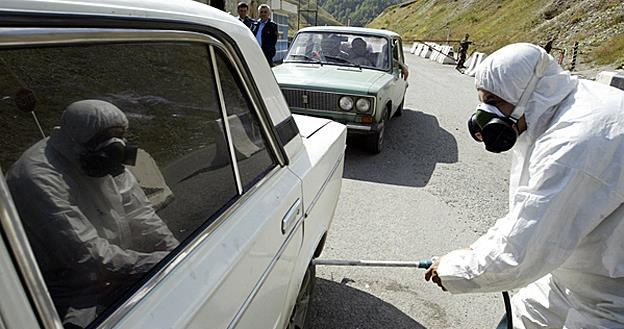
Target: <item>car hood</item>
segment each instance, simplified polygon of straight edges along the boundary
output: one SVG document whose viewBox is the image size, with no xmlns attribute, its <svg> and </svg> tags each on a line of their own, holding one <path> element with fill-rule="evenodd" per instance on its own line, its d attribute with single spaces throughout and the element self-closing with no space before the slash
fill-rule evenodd
<svg viewBox="0 0 624 329">
<path fill-rule="evenodd" d="M 386 72 L 369 69 L 360 69 L 356 67 L 350 67 L 344 66 L 295 63 L 285 63 L 273 68 L 274 74 L 280 87 L 285 88 L 311 89 L 341 93 L 356 93 L 369 94 L 374 93 L 383 86 L 385 80 L 384 77 L 393 77 Z"/>
</svg>

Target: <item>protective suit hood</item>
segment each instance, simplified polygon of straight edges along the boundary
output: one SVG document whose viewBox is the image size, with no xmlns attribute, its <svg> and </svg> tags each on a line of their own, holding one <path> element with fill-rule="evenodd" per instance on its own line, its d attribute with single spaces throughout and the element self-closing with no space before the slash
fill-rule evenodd
<svg viewBox="0 0 624 329">
<path fill-rule="evenodd" d="M 65 110 L 62 117 L 62 125 L 61 130 L 79 144 L 84 145 L 93 137 L 107 129 L 113 127 L 121 127 L 128 128 L 128 121 L 124 113 L 114 105 L 108 102 L 99 100 L 82 100 L 70 104 Z"/>
<path fill-rule="evenodd" d="M 538 80 L 533 91 L 527 90 L 527 100 L 525 114 L 527 126 L 526 133 L 531 141 L 542 132 L 551 120 L 547 119 L 554 114 L 555 107 L 573 91 L 577 88 L 578 79 L 562 69 L 557 62 L 540 47 L 526 43 L 519 43 L 506 46 L 496 51 L 488 57 L 478 66 L 475 77 L 476 88 L 485 90 L 496 95 L 515 106 L 517 106 L 531 79 L 536 73 L 536 69 L 542 57 L 546 61 L 543 74 Z"/>
<path fill-rule="evenodd" d="M 50 135 L 50 144 L 68 159 L 76 164 L 79 162 L 79 155 L 85 151 L 85 144 L 93 137 L 111 127 L 121 127 L 128 128 L 129 124 L 125 114 L 118 108 L 114 105 L 108 102 L 99 100 L 82 100 L 70 104 L 65 110 L 61 119 L 63 125 L 54 128 Z"/>
</svg>

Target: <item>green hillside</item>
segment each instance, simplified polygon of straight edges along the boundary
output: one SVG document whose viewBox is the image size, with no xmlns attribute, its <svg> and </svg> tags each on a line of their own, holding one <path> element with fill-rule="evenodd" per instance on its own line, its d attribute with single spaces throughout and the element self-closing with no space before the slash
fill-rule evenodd
<svg viewBox="0 0 624 329">
<path fill-rule="evenodd" d="M 468 32 L 475 43 L 473 48 L 487 53 L 513 42 L 528 42 L 544 45 L 549 39 L 557 37 L 552 46 L 567 50 L 563 66 L 570 61 L 573 42 L 579 42 L 579 52 L 577 69 L 581 70 L 596 67 L 607 66 L 620 69 L 624 64 L 624 2 L 620 0 L 580 0 L 576 1 L 560 0 L 417 0 L 403 4 L 391 6 L 369 24 L 370 27 L 390 29 L 399 33 L 407 40 L 440 39 L 460 39 Z M 560 52 L 556 50 L 552 53 L 557 56 Z"/>
<path fill-rule="evenodd" d="M 289 13 L 289 35 L 293 36 L 296 31 L 298 30 L 297 26 L 299 22 L 299 28 L 302 28 L 315 25 L 315 15 L 309 12 L 303 12 L 298 21 L 297 14 Z M 344 25 L 341 23 L 322 7 L 318 7 L 318 16 L 316 19 L 317 23 L 316 25 L 323 26 L 328 25 L 326 26 Z M 311 9 L 316 9 L 316 5 L 309 8 L 304 5 L 302 5 L 300 9 L 304 10 Z M 298 0 L 286 0 L 289 2 L 296 5 L 298 4 Z"/>
<path fill-rule="evenodd" d="M 331 13 L 334 17 L 345 25 L 350 23 L 351 26 L 364 26 L 376 17 L 388 6 L 402 2 L 404 0 L 318 0 L 319 5 Z"/>
</svg>

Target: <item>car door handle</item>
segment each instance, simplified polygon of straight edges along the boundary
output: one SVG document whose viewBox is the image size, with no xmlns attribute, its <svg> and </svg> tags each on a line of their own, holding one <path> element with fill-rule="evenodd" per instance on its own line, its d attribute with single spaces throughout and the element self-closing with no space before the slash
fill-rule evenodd
<svg viewBox="0 0 624 329">
<path fill-rule="evenodd" d="M 301 200 L 297 199 L 284 216 L 282 220 L 281 227 L 282 233 L 285 234 L 291 231 L 301 213 Z"/>
</svg>

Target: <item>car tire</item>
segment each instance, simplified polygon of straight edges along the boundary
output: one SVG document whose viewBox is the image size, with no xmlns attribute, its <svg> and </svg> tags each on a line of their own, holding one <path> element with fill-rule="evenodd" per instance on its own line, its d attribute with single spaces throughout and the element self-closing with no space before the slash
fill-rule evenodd
<svg viewBox="0 0 624 329">
<path fill-rule="evenodd" d="M 393 117 L 400 117 L 403 113 L 404 101 L 404 97 L 402 101 L 395 112 Z"/>
<path fill-rule="evenodd" d="M 378 154 L 382 151 L 385 138 L 386 125 L 388 121 L 390 113 L 390 109 L 388 108 L 383 117 L 380 130 L 377 131 L 368 137 L 367 141 L 367 147 L 369 152 L 373 154 Z"/>
<path fill-rule="evenodd" d="M 312 300 L 312 294 L 314 289 L 316 276 L 315 266 L 310 263 L 306 271 L 299 291 L 297 296 L 295 305 L 291 314 L 287 329 L 305 329 L 309 328 L 309 318 L 308 320 L 309 311 Z"/>
<path fill-rule="evenodd" d="M 382 151 L 383 147 L 385 128 L 385 120 L 384 120 L 380 130 L 368 137 L 367 146 L 370 153 L 374 154 L 378 154 Z"/>
</svg>

